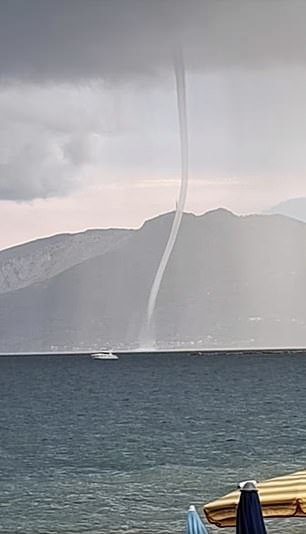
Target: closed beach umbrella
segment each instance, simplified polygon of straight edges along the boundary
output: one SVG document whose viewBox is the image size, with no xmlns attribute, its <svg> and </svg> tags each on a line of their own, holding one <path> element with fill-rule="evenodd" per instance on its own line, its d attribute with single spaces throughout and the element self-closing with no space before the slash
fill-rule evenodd
<svg viewBox="0 0 306 534">
<path fill-rule="evenodd" d="M 199 516 L 194 506 L 192 505 L 191 505 L 188 512 L 187 517 L 187 523 L 186 534 L 208 534 L 206 529 Z"/>
<path fill-rule="evenodd" d="M 267 480 L 257 485 L 258 494 L 261 505 L 262 513 L 264 518 L 299 517 L 306 517 L 306 471 L 301 471 Z M 213 523 L 220 527 L 235 526 L 237 508 L 240 496 L 240 491 L 238 490 L 227 495 L 204 506 L 204 511 L 209 522 Z"/>
<path fill-rule="evenodd" d="M 242 488 L 237 509 L 236 524 L 236 534 L 266 534 L 266 530 L 263 518 L 259 499 L 256 487 L 252 482 L 247 482 Z"/>
</svg>

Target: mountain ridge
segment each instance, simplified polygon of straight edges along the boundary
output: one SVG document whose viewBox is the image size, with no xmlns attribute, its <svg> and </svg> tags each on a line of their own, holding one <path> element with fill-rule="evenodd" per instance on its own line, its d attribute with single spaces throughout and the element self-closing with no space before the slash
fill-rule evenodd
<svg viewBox="0 0 306 534">
<path fill-rule="evenodd" d="M 296 198 L 291 198 L 283 201 L 272 207 L 264 211 L 264 214 L 278 214 L 282 215 L 299 220 L 306 223 L 306 197 L 294 197 Z"/>
<path fill-rule="evenodd" d="M 299 345 L 306 343 L 306 309 L 302 290 L 306 285 L 306 227 L 304 223 L 278 215 L 257 215 L 237 216 L 225 210 L 214 210 L 200 216 L 185 213 L 178 237 L 161 285 L 153 318 L 153 337 L 159 347 L 170 347 L 193 343 L 198 347 Z M 95 350 L 101 347 L 134 348 L 147 343 L 142 337 L 150 289 L 170 231 L 174 213 L 170 212 L 152 219 L 100 255 L 85 260 L 55 275 L 23 288 L 0 295 L 0 351 L 22 350 L 63 350 L 89 348 Z"/>
<path fill-rule="evenodd" d="M 123 239 L 127 239 L 133 231 L 128 229 L 93 229 L 73 234 L 65 233 L 35 240 L 8 248 L 0 251 L 0 294 L 3 293 L 13 291 L 29 286 L 36 282 L 49 278 L 80 262 L 104 253 L 113 247 L 118 245 Z"/>
</svg>

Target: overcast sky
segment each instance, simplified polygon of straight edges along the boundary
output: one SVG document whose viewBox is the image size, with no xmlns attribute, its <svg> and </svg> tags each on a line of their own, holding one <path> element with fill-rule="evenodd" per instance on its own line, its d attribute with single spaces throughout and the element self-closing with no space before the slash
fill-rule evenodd
<svg viewBox="0 0 306 534">
<path fill-rule="evenodd" d="M 179 151 L 175 87 L 173 69 L 173 53 L 179 46 L 183 49 L 186 70 L 190 153 L 190 182 L 186 210 L 200 213 L 222 205 L 242 214 L 262 210 L 286 198 L 306 195 L 306 4 L 305 0 L 45 0 L 0 0 L 0 247 L 58 232 L 81 230 L 88 227 L 139 226 L 145 219 L 162 212 L 174 209 L 179 187 Z"/>
</svg>

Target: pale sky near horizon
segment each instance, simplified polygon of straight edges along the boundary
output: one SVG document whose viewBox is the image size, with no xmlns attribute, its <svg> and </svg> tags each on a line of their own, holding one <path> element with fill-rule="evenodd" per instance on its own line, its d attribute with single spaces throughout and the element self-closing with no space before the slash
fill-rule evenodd
<svg viewBox="0 0 306 534">
<path fill-rule="evenodd" d="M 222 206 L 239 213 L 259 212 L 288 198 L 306 196 L 306 34 L 304 30 L 306 3 L 298 0 L 190 0 L 186 2 L 179 0 L 34 0 L 1 0 L 0 26 L 0 248 L 43 236 L 61 232 L 72 232 L 95 227 L 137 227 L 150 217 L 175 208 L 179 185 L 180 164 L 175 87 L 172 60 L 173 52 L 179 45 L 183 49 L 186 69 L 190 159 L 190 179 L 186 211 L 200 213 Z"/>
</svg>

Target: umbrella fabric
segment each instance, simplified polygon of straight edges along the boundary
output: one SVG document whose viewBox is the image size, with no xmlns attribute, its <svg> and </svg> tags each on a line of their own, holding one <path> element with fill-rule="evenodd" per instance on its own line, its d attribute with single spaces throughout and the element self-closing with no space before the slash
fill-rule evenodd
<svg viewBox="0 0 306 534">
<path fill-rule="evenodd" d="M 236 534 L 266 534 L 266 530 L 261 510 L 260 502 L 258 496 L 257 491 L 256 490 L 252 491 L 241 491 L 240 499 L 237 510 L 236 527 Z"/>
<path fill-rule="evenodd" d="M 187 517 L 187 523 L 186 534 L 208 534 L 206 529 L 199 516 L 194 506 L 192 505 L 191 505 L 188 512 Z"/>
<path fill-rule="evenodd" d="M 271 479 L 258 484 L 257 486 L 263 517 L 268 518 L 291 517 L 306 517 L 306 471 L 300 471 L 295 473 Z M 204 511 L 209 522 L 213 523 L 220 527 L 235 526 L 236 522 L 236 511 L 240 495 L 240 491 L 235 491 L 204 506 Z"/>
</svg>

